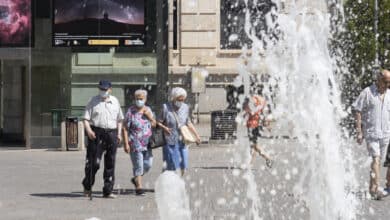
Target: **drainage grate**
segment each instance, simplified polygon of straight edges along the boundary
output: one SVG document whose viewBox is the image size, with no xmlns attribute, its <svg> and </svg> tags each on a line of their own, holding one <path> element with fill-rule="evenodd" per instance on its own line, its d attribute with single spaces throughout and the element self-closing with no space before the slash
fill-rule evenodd
<svg viewBox="0 0 390 220">
<path fill-rule="evenodd" d="M 222 111 L 212 111 L 211 114 L 211 135 L 210 139 L 215 140 L 223 140 L 236 139 L 236 135 L 237 125 L 235 120 L 237 115 L 237 111 L 231 110 L 226 110 Z"/>
</svg>

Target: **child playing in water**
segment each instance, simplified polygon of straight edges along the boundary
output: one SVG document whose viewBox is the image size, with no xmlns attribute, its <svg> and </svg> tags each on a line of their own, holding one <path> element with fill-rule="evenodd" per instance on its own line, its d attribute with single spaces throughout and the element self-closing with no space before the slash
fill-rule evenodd
<svg viewBox="0 0 390 220">
<path fill-rule="evenodd" d="M 246 125 L 248 129 L 248 136 L 251 143 L 251 163 L 252 163 L 257 153 L 266 160 L 267 167 L 272 168 L 272 161 L 270 157 L 266 154 L 262 148 L 257 142 L 260 137 L 261 137 L 261 133 L 266 122 L 262 122 L 262 118 L 262 114 L 266 105 L 266 101 L 265 98 L 259 95 L 252 95 L 251 99 L 247 99 L 244 105 L 245 116 L 248 117 Z"/>
</svg>

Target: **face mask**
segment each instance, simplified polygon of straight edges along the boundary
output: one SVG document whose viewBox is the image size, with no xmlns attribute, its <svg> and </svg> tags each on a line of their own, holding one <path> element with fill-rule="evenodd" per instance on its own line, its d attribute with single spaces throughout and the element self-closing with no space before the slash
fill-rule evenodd
<svg viewBox="0 0 390 220">
<path fill-rule="evenodd" d="M 179 108 L 182 106 L 183 102 L 181 101 L 175 101 L 174 105 Z"/>
<path fill-rule="evenodd" d="M 101 90 L 100 89 L 99 94 L 102 98 L 106 98 L 109 97 L 109 91 L 105 91 Z"/>
<path fill-rule="evenodd" d="M 136 100 L 135 105 L 136 103 L 136 106 L 140 108 L 144 106 L 145 104 L 146 103 L 142 100 Z"/>
</svg>

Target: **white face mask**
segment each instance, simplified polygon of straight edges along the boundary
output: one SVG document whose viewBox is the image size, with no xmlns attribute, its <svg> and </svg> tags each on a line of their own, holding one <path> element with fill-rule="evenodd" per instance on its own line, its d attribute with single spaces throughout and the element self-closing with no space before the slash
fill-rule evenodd
<svg viewBox="0 0 390 220">
<path fill-rule="evenodd" d="M 135 105 L 136 103 L 136 106 L 140 108 L 144 106 L 145 105 L 145 101 L 143 100 L 136 100 Z"/>
<path fill-rule="evenodd" d="M 180 108 L 184 102 L 182 101 L 175 101 L 174 104 L 177 108 Z"/>
<path fill-rule="evenodd" d="M 106 98 L 110 96 L 108 95 L 110 95 L 108 90 L 106 91 L 101 90 L 100 89 L 99 94 L 102 98 Z"/>
</svg>

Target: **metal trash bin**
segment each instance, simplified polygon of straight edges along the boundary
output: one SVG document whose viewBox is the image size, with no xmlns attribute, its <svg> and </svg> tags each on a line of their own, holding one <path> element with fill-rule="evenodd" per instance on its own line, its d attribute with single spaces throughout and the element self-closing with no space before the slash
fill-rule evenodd
<svg viewBox="0 0 390 220">
<path fill-rule="evenodd" d="M 210 139 L 213 140 L 229 140 L 236 139 L 237 127 L 236 119 L 237 113 L 237 111 L 233 110 L 223 110 L 221 111 L 212 111 L 211 114 L 211 135 Z"/>
<path fill-rule="evenodd" d="M 79 140 L 78 133 L 78 117 L 70 116 L 72 117 L 66 117 L 65 123 L 66 135 L 66 148 L 67 152 L 70 148 L 77 149 L 78 147 L 78 138 Z"/>
</svg>

